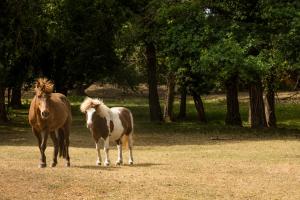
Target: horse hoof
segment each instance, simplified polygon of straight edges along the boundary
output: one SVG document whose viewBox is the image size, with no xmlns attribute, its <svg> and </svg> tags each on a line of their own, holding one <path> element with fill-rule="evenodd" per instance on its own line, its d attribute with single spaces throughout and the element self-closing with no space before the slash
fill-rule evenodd
<svg viewBox="0 0 300 200">
<path fill-rule="evenodd" d="M 105 162 L 104 164 L 105 166 L 109 166 L 111 164 L 109 162 Z"/>
<path fill-rule="evenodd" d="M 124 163 L 121 161 L 117 161 L 115 165 L 118 166 L 122 165 Z"/>
<path fill-rule="evenodd" d="M 41 168 L 45 168 L 46 167 L 46 163 L 40 163 L 38 167 Z"/>
<path fill-rule="evenodd" d="M 101 166 L 101 162 L 96 162 L 96 166 Z"/>
<path fill-rule="evenodd" d="M 129 161 L 129 165 L 133 165 L 133 161 Z"/>
<path fill-rule="evenodd" d="M 70 163 L 69 162 L 65 164 L 66 167 L 70 167 Z"/>
<path fill-rule="evenodd" d="M 56 167 L 57 163 L 53 162 L 51 165 L 51 167 Z"/>
</svg>

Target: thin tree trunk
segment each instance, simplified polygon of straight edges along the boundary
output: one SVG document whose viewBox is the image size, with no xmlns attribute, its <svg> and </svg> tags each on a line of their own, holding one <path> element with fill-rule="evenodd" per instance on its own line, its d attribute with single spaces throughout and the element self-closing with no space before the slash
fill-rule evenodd
<svg viewBox="0 0 300 200">
<path fill-rule="evenodd" d="M 174 120 L 173 115 L 173 108 L 175 92 L 175 76 L 173 72 L 170 72 L 168 76 L 167 91 L 165 102 L 164 115 L 164 121 L 167 122 L 172 122 Z"/>
<path fill-rule="evenodd" d="M 265 111 L 263 97 L 263 90 L 262 83 L 260 79 L 256 79 L 258 80 L 254 83 L 251 83 L 249 87 L 250 106 L 249 109 L 249 120 L 251 128 L 263 128 L 267 126 L 266 121 Z"/>
<path fill-rule="evenodd" d="M 162 113 L 159 101 L 159 99 L 157 87 L 157 75 L 156 56 L 156 50 L 154 45 L 151 41 L 150 43 L 146 43 L 146 50 L 147 66 L 148 84 L 149 90 L 149 94 L 148 99 L 149 99 L 150 119 L 152 121 L 162 121 Z"/>
<path fill-rule="evenodd" d="M 238 76 L 236 75 L 233 76 L 225 82 L 226 90 L 226 96 L 227 108 L 227 112 L 225 122 L 228 125 L 233 125 L 242 126 L 242 122 L 239 109 L 238 92 Z"/>
<path fill-rule="evenodd" d="M 180 104 L 180 109 L 178 117 L 180 119 L 185 119 L 186 117 L 186 104 L 187 90 L 185 86 L 184 85 L 181 89 Z"/>
<path fill-rule="evenodd" d="M 266 118 L 267 126 L 270 127 L 276 127 L 276 123 L 275 106 L 275 97 L 274 84 L 274 80 L 275 78 L 273 74 L 270 74 L 266 81 L 267 86 L 265 100 L 265 106 Z"/>
<path fill-rule="evenodd" d="M 22 106 L 21 97 L 21 90 L 22 86 L 16 86 L 12 88 L 12 98 L 11 96 L 10 106 L 13 108 L 20 108 Z"/>
<path fill-rule="evenodd" d="M 10 105 L 11 99 L 11 92 L 12 90 L 10 86 L 8 89 L 7 87 L 7 104 Z"/>
<path fill-rule="evenodd" d="M 191 91 L 192 95 L 194 101 L 195 107 L 197 111 L 198 115 L 198 120 L 201 122 L 207 122 L 205 114 L 204 106 L 200 95 L 199 96 L 196 92 L 192 92 Z"/>
<path fill-rule="evenodd" d="M 85 89 L 87 89 L 87 86 L 83 84 L 79 85 L 77 85 L 74 89 L 75 94 L 79 96 L 86 96 Z"/>
<path fill-rule="evenodd" d="M 8 121 L 6 108 L 5 103 L 5 87 L 2 87 L 0 84 L 0 122 L 4 122 Z"/>
</svg>

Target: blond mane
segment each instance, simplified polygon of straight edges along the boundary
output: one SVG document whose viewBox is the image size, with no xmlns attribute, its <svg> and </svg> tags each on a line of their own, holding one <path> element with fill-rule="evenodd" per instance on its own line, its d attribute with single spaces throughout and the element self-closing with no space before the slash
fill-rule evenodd
<svg viewBox="0 0 300 200">
<path fill-rule="evenodd" d="M 54 86 L 53 82 L 49 80 L 46 78 L 41 78 L 37 79 L 35 86 L 35 91 L 37 92 L 49 94 L 53 92 L 53 88 Z"/>
<path fill-rule="evenodd" d="M 110 108 L 105 105 L 101 99 L 86 97 L 84 101 L 83 101 L 80 106 L 80 110 L 83 114 L 84 113 L 90 108 L 95 108 L 97 113 L 102 117 L 106 117 L 110 116 L 111 113 Z"/>
</svg>

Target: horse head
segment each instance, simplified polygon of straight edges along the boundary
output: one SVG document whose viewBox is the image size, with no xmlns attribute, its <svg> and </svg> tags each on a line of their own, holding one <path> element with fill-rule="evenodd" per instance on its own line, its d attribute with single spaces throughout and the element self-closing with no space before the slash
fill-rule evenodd
<svg viewBox="0 0 300 200">
<path fill-rule="evenodd" d="M 36 104 L 37 108 L 40 112 L 41 117 L 42 119 L 46 119 L 48 118 L 50 113 L 49 105 L 49 101 L 52 91 L 53 93 L 53 88 L 54 84 L 49 80 L 45 78 L 39 78 L 36 82 L 35 88 L 36 98 Z"/>
<path fill-rule="evenodd" d="M 92 128 L 93 123 L 92 120 L 93 114 L 96 113 L 101 114 L 101 108 L 100 108 L 103 104 L 103 102 L 102 101 L 98 99 L 94 99 L 87 97 L 82 103 L 80 107 L 81 112 L 86 114 L 86 120 L 87 128 Z"/>
</svg>

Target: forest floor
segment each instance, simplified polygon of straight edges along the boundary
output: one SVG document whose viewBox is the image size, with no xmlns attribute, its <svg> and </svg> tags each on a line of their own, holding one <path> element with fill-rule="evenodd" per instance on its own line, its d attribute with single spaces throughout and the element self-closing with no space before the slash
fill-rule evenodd
<svg viewBox="0 0 300 200">
<path fill-rule="evenodd" d="M 125 106 L 131 109 L 135 118 L 134 151 L 134 158 L 135 162 L 133 166 L 127 165 L 127 151 L 124 152 L 125 166 L 113 166 L 117 156 L 116 146 L 112 144 L 111 153 L 112 167 L 96 166 L 96 152 L 92 138 L 85 124 L 84 117 L 79 111 L 79 105 L 84 97 L 71 97 L 73 118 L 70 153 L 71 159 L 71 168 L 64 167 L 64 162 L 61 158 L 56 168 L 49 167 L 42 169 L 38 169 L 39 155 L 36 139 L 33 135 L 27 121 L 28 104 L 24 109 L 12 110 L 10 116 L 12 120 L 9 124 L 0 124 L 0 199 L 53 199 L 57 200 L 64 199 L 111 199 L 256 199 L 300 199 L 300 106 L 295 94 L 288 93 L 282 93 L 279 99 L 276 112 L 278 123 L 278 129 L 269 129 L 255 130 L 248 128 L 247 117 L 248 107 L 246 95 L 241 97 L 241 112 L 244 127 L 229 127 L 224 125 L 226 105 L 222 95 L 204 97 L 205 106 L 208 120 L 208 124 L 201 124 L 197 122 L 192 100 L 188 99 L 188 120 L 171 123 L 155 124 L 148 122 L 148 112 L 147 101 L 144 97 L 116 98 L 103 97 L 108 106 Z M 51 140 L 46 151 L 48 167 L 51 162 L 53 149 Z M 178 111 L 178 101 L 176 101 L 174 112 Z"/>
</svg>

